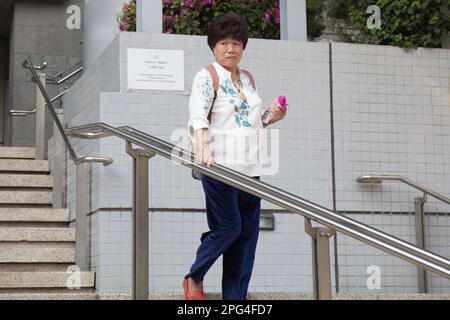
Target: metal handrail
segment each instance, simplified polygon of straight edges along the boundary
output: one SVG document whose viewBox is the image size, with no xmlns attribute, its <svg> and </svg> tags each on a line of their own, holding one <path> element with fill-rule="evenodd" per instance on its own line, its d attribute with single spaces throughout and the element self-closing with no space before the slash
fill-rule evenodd
<svg viewBox="0 0 450 320">
<path fill-rule="evenodd" d="M 63 83 L 67 80 L 79 73 L 85 69 L 82 67 L 80 67 L 68 75 L 63 78 L 56 80 L 61 75 L 56 76 L 52 78 L 48 81 L 45 82 L 49 84 L 59 85 Z M 63 73 L 67 71 L 67 70 L 63 72 Z"/>
<path fill-rule="evenodd" d="M 58 117 L 52 104 L 52 102 L 37 75 L 35 67 L 31 64 L 30 57 L 27 57 L 23 64 L 24 67 L 28 67 L 28 69 L 32 72 L 33 76 L 44 99 L 52 117 L 65 143 L 69 153 L 70 157 L 76 165 L 78 163 L 78 159 L 69 140 L 65 133 L 60 120 Z"/>
<path fill-rule="evenodd" d="M 204 174 L 273 203 L 294 213 L 304 216 L 308 221 L 313 220 L 332 229 L 340 232 L 425 269 L 436 273 L 450 280 L 450 260 L 383 232 L 309 201 L 220 165 L 216 164 L 211 168 L 199 164 L 193 161 L 193 155 L 185 150 L 145 133 L 129 127 L 114 128 L 104 123 L 97 123 L 71 128 L 65 131 L 40 80 L 28 57 L 24 63 L 31 71 L 40 91 L 68 149 L 71 159 L 78 165 L 87 162 L 100 162 L 106 165 L 112 163 L 106 158 L 87 157 L 78 159 L 68 139 L 68 135 L 75 136 L 86 139 L 95 139 L 110 136 L 115 136 L 124 140 L 129 144 L 133 143 L 151 152 L 180 163 L 186 167 L 193 168 Z M 76 238 L 85 238 L 85 235 Z M 77 228 L 81 229 L 84 233 L 84 228 Z"/>
<path fill-rule="evenodd" d="M 358 177 L 357 177 L 356 181 L 360 183 L 381 183 L 385 180 L 393 180 L 400 181 L 439 200 L 440 200 L 447 204 L 450 204 L 450 199 L 418 183 L 400 175 L 363 175 Z"/>
<path fill-rule="evenodd" d="M 59 77 L 65 73 L 77 67 L 82 65 L 82 61 L 79 61 L 79 62 L 73 65 L 67 69 L 55 75 L 54 78 L 58 78 Z"/>
<path fill-rule="evenodd" d="M 193 168 L 206 175 L 266 200 L 281 207 L 331 228 L 411 263 L 450 279 L 450 260 L 418 247 L 412 244 L 328 209 L 312 202 L 260 181 L 218 164 L 214 164 L 211 168 L 194 162 L 192 154 L 185 150 L 169 143 L 129 127 L 114 128 L 102 122 L 70 128 L 66 131 L 67 136 L 90 137 L 89 133 L 95 132 L 97 137 L 115 136 L 190 168 Z"/>
<path fill-rule="evenodd" d="M 49 110 L 75 164 L 87 162 L 102 162 L 105 166 L 111 163 L 105 158 L 86 157 L 78 160 L 67 136 L 71 135 L 91 139 L 99 138 L 113 135 L 131 143 L 133 143 L 164 157 L 174 160 L 190 168 L 194 168 L 200 172 L 218 180 L 259 197 L 295 213 L 302 215 L 307 219 L 315 221 L 393 255 L 450 279 L 450 260 L 423 249 L 371 227 L 349 218 L 331 211 L 326 208 L 304 199 L 220 165 L 216 164 L 211 168 L 193 162 L 193 155 L 182 149 L 169 143 L 129 127 L 114 128 L 103 123 L 99 123 L 71 128 L 65 132 L 48 96 L 29 58 L 23 64 L 30 69 L 43 96 Z"/>
<path fill-rule="evenodd" d="M 25 116 L 29 114 L 35 114 L 37 110 L 36 106 L 33 110 L 27 110 L 11 109 L 9 112 L 11 116 Z M 63 95 L 69 91 L 69 89 L 66 89 L 66 90 L 60 93 L 51 99 L 49 100 L 52 102 L 58 99 L 63 96 Z M 47 105 L 47 103 L 44 104 Z"/>
<path fill-rule="evenodd" d="M 26 69 L 29 69 L 31 65 L 35 70 L 42 70 L 46 68 L 48 64 L 44 61 L 41 65 L 37 66 L 35 66 L 31 64 L 29 59 L 27 59 L 22 63 L 22 67 Z"/>
<path fill-rule="evenodd" d="M 47 106 L 58 129 L 68 149 L 71 158 L 76 165 L 83 163 L 102 163 L 105 167 L 113 163 L 113 160 L 110 158 L 100 157 L 86 156 L 78 159 L 67 136 L 63 128 L 60 120 L 52 104 L 53 101 L 59 98 L 69 91 L 69 89 L 67 89 L 56 96 L 54 98 L 50 99 L 45 89 L 40 81 L 38 81 L 39 78 L 35 70 L 40 70 L 44 69 L 47 65 L 46 61 L 40 66 L 35 66 L 30 62 L 30 57 L 26 57 L 28 58 L 23 62 L 22 66 L 29 69 L 31 71 L 41 93 L 46 101 L 45 106 Z M 11 111 L 27 113 L 32 113 L 36 112 L 36 109 L 31 111 L 21 110 L 11 110 Z M 81 63 L 78 64 L 68 69 L 69 71 Z M 81 68 L 82 71 L 82 67 L 76 70 L 77 74 Z M 59 74 L 58 76 L 62 74 L 68 70 L 66 70 Z M 69 76 L 72 76 L 76 73 L 73 73 Z M 67 77 L 63 79 L 65 81 Z"/>
<path fill-rule="evenodd" d="M 106 157 L 102 157 L 84 156 L 86 157 L 79 158 L 78 161 L 79 164 L 84 163 L 100 163 L 104 165 L 102 166 L 108 166 L 112 164 L 113 163 L 113 159 Z"/>
<path fill-rule="evenodd" d="M 49 84 L 55 85 L 59 85 L 63 83 L 75 75 L 79 73 L 84 70 L 83 66 L 79 67 L 74 71 L 68 75 L 63 78 L 59 78 L 65 73 L 73 69 L 82 64 L 82 62 L 80 62 L 76 64 L 61 72 L 54 76 L 48 76 L 46 79 L 46 83 Z M 32 66 L 34 65 L 30 64 L 29 59 L 27 59 L 22 63 L 22 67 L 29 70 L 31 65 L 35 70 L 41 70 L 45 69 L 48 65 L 47 62 L 43 62 L 42 64 L 37 66 Z M 33 78 L 32 81 L 36 81 L 36 78 Z"/>
<path fill-rule="evenodd" d="M 35 114 L 37 110 L 36 108 L 32 110 L 27 110 L 11 109 L 9 112 L 10 115 L 13 116 L 25 116 L 31 114 Z"/>
</svg>

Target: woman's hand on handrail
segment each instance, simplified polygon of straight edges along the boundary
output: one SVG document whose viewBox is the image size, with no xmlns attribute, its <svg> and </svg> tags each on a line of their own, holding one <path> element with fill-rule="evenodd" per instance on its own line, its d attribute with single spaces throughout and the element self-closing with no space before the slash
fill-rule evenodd
<svg viewBox="0 0 450 320">
<path fill-rule="evenodd" d="M 214 157 L 210 148 L 209 143 L 208 132 L 208 128 L 202 128 L 194 131 L 195 141 L 195 162 L 211 167 L 214 163 Z"/>
<path fill-rule="evenodd" d="M 204 145 L 198 153 L 196 153 L 196 162 L 206 165 L 209 167 L 210 167 L 215 163 L 214 158 L 208 144 L 205 147 Z"/>
</svg>

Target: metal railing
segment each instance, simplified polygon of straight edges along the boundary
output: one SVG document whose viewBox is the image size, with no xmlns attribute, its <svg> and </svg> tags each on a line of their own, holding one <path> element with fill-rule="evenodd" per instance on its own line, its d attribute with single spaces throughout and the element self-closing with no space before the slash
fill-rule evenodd
<svg viewBox="0 0 450 320">
<path fill-rule="evenodd" d="M 40 160 L 44 160 L 45 140 L 45 106 L 49 110 L 54 123 L 53 136 L 53 157 L 52 161 L 53 191 L 53 208 L 59 208 L 63 207 L 62 195 L 63 185 L 63 164 L 65 161 L 65 149 L 66 147 L 70 157 L 74 163 L 77 171 L 76 186 L 76 265 L 83 271 L 89 270 L 88 254 L 87 215 L 90 211 L 88 206 L 90 197 L 89 184 L 90 165 L 93 163 L 100 163 L 107 166 L 113 163 L 112 158 L 87 156 L 78 158 L 62 126 L 62 120 L 63 114 L 61 109 L 55 109 L 51 103 L 58 97 L 50 99 L 45 89 L 46 77 L 45 73 L 37 73 L 36 70 L 43 70 L 47 64 L 44 62 L 41 66 L 35 67 L 31 62 L 29 57 L 24 61 L 23 66 L 31 71 L 33 78 L 37 84 L 36 125 L 36 159 Z M 66 81 L 70 77 L 66 77 L 58 81 Z M 72 77 L 80 71 L 70 73 Z M 66 91 L 58 95 L 62 96 Z"/>
<path fill-rule="evenodd" d="M 404 183 L 412 187 L 441 201 L 447 204 L 450 204 L 450 199 L 422 185 L 403 176 L 399 175 L 363 175 L 356 178 L 357 182 L 362 183 L 382 183 L 382 181 L 399 181 Z"/>
<path fill-rule="evenodd" d="M 71 78 L 79 73 L 81 73 L 84 69 L 80 62 L 73 66 L 72 66 L 58 74 L 52 77 L 48 77 L 46 83 L 54 85 L 60 85 Z M 65 75 L 63 75 L 67 73 L 70 72 L 69 74 Z"/>
<path fill-rule="evenodd" d="M 67 80 L 68 80 L 77 74 L 83 71 L 83 69 L 82 62 L 78 62 L 78 63 L 59 73 L 54 76 L 48 76 L 46 79 L 45 83 L 55 85 L 59 85 L 63 83 Z M 33 66 L 35 70 L 43 70 L 47 67 L 48 63 L 44 61 L 41 65 L 37 66 Z M 30 63 L 30 59 L 28 58 L 22 63 L 22 67 L 26 69 L 30 69 L 31 64 Z M 36 82 L 36 78 L 32 78 L 31 82 L 32 81 Z M 64 76 L 64 74 L 69 73 L 67 72 L 71 71 L 69 75 Z"/>
<path fill-rule="evenodd" d="M 111 159 L 103 158 L 77 158 L 67 136 L 73 136 L 85 139 L 94 139 L 111 136 L 119 138 L 126 142 L 126 151 L 133 159 L 133 288 L 132 295 L 134 299 L 149 299 L 149 232 L 148 223 L 149 195 L 149 159 L 158 155 L 179 163 L 191 169 L 196 169 L 201 173 L 266 200 L 306 219 L 305 230 L 312 237 L 314 296 L 318 299 L 331 299 L 331 278 L 329 254 L 329 238 L 337 231 L 444 277 L 450 279 L 450 260 L 340 214 L 307 200 L 218 164 L 209 167 L 196 163 L 192 154 L 177 146 L 128 126 L 115 128 L 103 123 L 97 123 L 79 126 L 64 130 L 41 81 L 37 81 L 38 89 L 47 105 L 55 123 L 55 134 L 59 133 L 62 145 L 66 146 L 71 158 L 77 166 L 77 220 L 76 224 L 77 234 L 77 263 L 83 271 L 87 268 L 86 257 L 87 247 L 86 238 L 86 217 L 89 191 L 87 185 L 89 171 L 83 164 L 94 162 L 100 162 L 106 165 L 113 163 Z M 27 58 L 26 62 L 35 79 L 40 79 L 35 69 Z M 314 221 L 326 227 L 312 227 L 312 221 Z M 133 149 L 133 144 L 141 147 Z"/>
<path fill-rule="evenodd" d="M 379 184 L 385 181 L 399 181 L 408 185 L 424 193 L 423 196 L 414 198 L 415 208 L 415 227 L 416 245 L 422 248 L 426 248 L 425 239 L 425 213 L 424 206 L 427 200 L 427 195 L 439 200 L 447 204 L 450 204 L 450 199 L 443 195 L 430 189 L 425 186 L 400 175 L 392 175 L 383 174 L 379 175 L 362 175 L 356 178 L 357 182 L 366 184 L 371 183 L 375 183 Z M 417 271 L 418 275 L 418 283 L 419 293 L 428 293 L 426 270 L 419 267 Z"/>
<path fill-rule="evenodd" d="M 65 70 L 54 76 L 50 76 L 46 75 L 44 83 L 48 84 L 57 85 L 59 86 L 76 75 L 83 71 L 83 67 L 81 66 L 81 62 L 80 62 L 73 66 L 72 66 Z M 11 109 L 9 112 L 11 116 L 24 116 L 32 114 L 35 114 L 37 110 L 37 105 L 33 110 L 17 109 Z M 49 101 L 53 102 L 60 98 L 70 90 L 69 88 L 64 88 L 66 89 L 60 92 L 54 97 Z M 34 70 L 44 70 L 48 65 L 45 61 L 39 66 L 34 66 Z M 29 69 L 30 64 L 26 59 L 23 64 L 22 63 L 23 68 Z M 64 76 L 67 72 L 72 71 L 68 75 Z M 32 81 L 37 82 L 33 76 Z"/>
<path fill-rule="evenodd" d="M 328 239 L 337 231 L 423 268 L 450 279 L 450 260 L 418 247 L 412 244 L 328 209 L 312 202 L 218 164 L 214 165 L 210 168 L 194 162 L 193 155 L 185 150 L 167 142 L 130 127 L 115 128 L 103 123 L 95 123 L 71 128 L 66 131 L 67 135 L 88 139 L 114 136 L 127 141 L 127 150 L 135 153 L 128 152 L 135 160 L 133 168 L 134 201 L 133 207 L 135 231 L 133 236 L 135 242 L 134 251 L 136 255 L 133 266 L 135 284 L 134 291 L 134 298 L 148 298 L 148 278 L 138 276 L 148 271 L 148 265 L 144 265 L 148 258 L 148 250 L 139 251 L 135 248 L 148 248 L 148 234 L 146 229 L 139 235 L 139 226 L 136 221 L 148 215 L 148 160 L 155 155 L 159 155 L 188 167 L 193 168 L 206 175 L 254 195 L 290 211 L 303 216 L 307 219 L 306 224 L 307 233 L 313 236 L 314 290 L 316 298 L 325 299 L 331 298 L 331 287 L 329 257 L 328 253 L 328 263 L 318 263 L 318 259 L 327 255 L 329 244 Z M 310 225 L 312 220 L 328 228 L 314 228 Z M 143 149 L 132 149 L 131 144 L 139 146 Z M 147 192 L 139 192 L 140 187 L 144 188 Z"/>
<path fill-rule="evenodd" d="M 48 106 L 48 101 L 53 102 L 61 97 L 69 91 L 68 87 L 63 91 L 61 91 L 61 85 L 66 81 L 82 71 L 83 67 L 79 63 L 60 73 L 53 77 L 49 77 L 44 73 L 40 72 L 39 75 L 35 70 L 43 70 L 48 66 L 47 62 L 43 62 L 41 65 L 37 66 L 32 65 L 30 59 L 28 58 L 23 62 L 22 67 L 31 70 L 33 75 L 31 80 L 37 83 L 38 87 L 37 89 L 36 104 L 35 108 L 32 110 L 18 109 L 11 109 L 8 113 L 12 116 L 26 116 L 36 114 L 35 138 L 36 154 L 36 159 L 42 160 L 44 159 L 45 145 L 45 107 Z M 58 94 L 51 99 L 45 99 L 49 96 L 44 97 L 43 90 L 46 84 L 51 84 L 58 85 Z M 68 75 L 63 77 L 63 75 L 69 71 L 73 71 Z M 53 106 L 53 104 L 51 109 L 56 110 Z M 50 111 L 52 114 L 57 112 Z M 72 153 L 70 157 L 74 157 Z M 62 113 L 59 114 L 62 118 Z"/>
<path fill-rule="evenodd" d="M 37 110 L 37 105 L 33 110 L 29 110 L 13 109 L 10 110 L 9 113 L 12 116 L 24 116 L 32 114 L 35 114 Z M 52 102 L 60 98 L 70 90 L 68 89 L 65 90 L 49 100 Z M 45 106 L 47 106 L 47 103 L 45 103 Z"/>
</svg>

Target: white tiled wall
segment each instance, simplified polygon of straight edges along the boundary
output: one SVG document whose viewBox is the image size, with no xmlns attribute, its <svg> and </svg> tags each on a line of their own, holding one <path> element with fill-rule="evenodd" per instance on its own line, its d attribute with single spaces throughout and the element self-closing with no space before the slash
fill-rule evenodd
<svg viewBox="0 0 450 320">
<path fill-rule="evenodd" d="M 339 274 L 340 286 L 344 292 L 374 292 L 403 293 L 413 293 L 418 291 L 416 272 L 416 268 L 410 264 L 374 248 L 363 245 L 359 242 L 349 237 L 339 234 L 338 239 Z M 409 242 L 415 242 L 415 237 L 414 216 L 409 214 L 396 215 L 380 214 L 369 214 L 368 216 L 360 215 L 350 215 L 351 218 L 362 221 L 378 229 L 398 237 Z M 367 287 L 367 284 L 371 266 L 375 266 L 379 267 L 381 284 L 380 288 Z"/>
<path fill-rule="evenodd" d="M 415 218 L 393 213 L 414 213 L 414 198 L 422 196 L 421 192 L 397 181 L 366 185 L 356 182 L 357 177 L 364 174 L 385 174 L 402 175 L 444 195 L 450 195 L 450 96 L 449 89 L 450 67 L 450 50 L 420 48 L 409 52 L 391 46 L 376 46 L 336 43 L 333 47 L 333 77 L 335 130 L 336 182 L 337 211 L 365 212 L 363 215 L 350 215 L 355 219 L 387 230 L 392 234 L 411 242 L 415 243 Z M 340 278 L 343 290 L 366 290 L 365 280 L 358 284 L 349 280 L 356 274 L 367 278 L 365 268 L 376 260 L 380 261 L 384 276 L 383 291 L 413 292 L 418 283 L 413 268 L 397 259 L 394 266 L 387 255 L 377 256 L 366 253 L 364 267 L 357 271 L 344 255 L 339 255 Z M 448 257 L 448 244 L 450 239 L 449 218 L 447 214 L 440 217 L 440 235 L 434 231 L 439 227 L 431 216 L 426 219 L 426 247 L 439 254 Z M 450 206 L 429 196 L 424 209 L 428 212 L 450 213 Z M 438 284 L 433 275 L 432 292 L 450 292 L 450 282 L 446 280 Z M 356 246 L 364 252 L 368 247 L 344 237 L 349 246 Z M 434 244 L 442 240 L 447 244 L 440 248 Z M 399 274 L 403 283 L 401 287 L 390 280 L 399 281 Z M 339 249 L 345 252 L 347 245 Z M 374 211 L 385 214 L 370 214 Z"/>
<path fill-rule="evenodd" d="M 450 194 L 449 127 L 449 50 L 424 50 L 408 53 L 396 48 L 346 44 L 333 44 L 333 73 L 336 174 L 336 198 L 338 211 L 355 212 L 352 217 L 383 228 L 410 241 L 414 240 L 413 220 L 407 215 L 397 215 L 391 212 L 413 213 L 413 199 L 420 194 L 401 184 L 392 182 L 376 186 L 364 186 L 356 183 L 355 178 L 362 173 L 392 173 L 404 175 L 444 194 Z M 138 33 L 121 33 L 105 52 L 93 69 L 87 70 L 64 101 L 67 125 L 72 126 L 101 121 L 114 126 L 130 125 L 169 142 L 174 129 L 186 128 L 188 117 L 187 105 L 194 73 L 213 59 L 205 37 Z M 280 129 L 280 170 L 276 176 L 264 176 L 262 180 L 326 207 L 332 209 L 332 192 L 329 67 L 327 43 L 297 42 L 250 39 L 241 66 L 251 70 L 257 82 L 261 98 L 267 103 L 281 93 L 288 97 L 289 115 L 273 128 Z M 192 180 L 189 170 L 160 157 L 150 159 L 150 205 L 156 212 L 151 214 L 151 288 L 156 291 L 179 291 L 181 279 L 192 264 L 201 233 L 206 227 L 204 214 L 178 211 L 182 209 L 204 210 L 204 200 L 200 182 Z M 131 208 L 131 159 L 125 152 L 125 142 L 111 137 L 96 142 L 73 139 L 77 153 L 112 157 L 115 163 L 107 168 L 95 164 L 92 169 L 91 264 L 97 275 L 97 290 L 102 291 L 129 290 L 131 270 L 131 224 L 129 212 L 120 208 Z M 250 291 L 312 291 L 310 238 L 305 234 L 302 217 L 276 214 L 275 230 L 261 233 Z M 367 266 L 379 263 L 384 276 L 381 290 L 385 292 L 416 292 L 415 268 L 395 258 L 391 258 L 338 234 L 340 291 L 367 291 Z M 181 92 L 127 90 L 126 48 L 183 49 L 185 53 L 185 90 Z M 429 224 L 428 243 L 440 254 L 448 256 L 449 245 L 441 244 L 449 235 L 449 217 L 439 216 L 446 224 Z M 220 291 L 220 264 L 216 264 L 207 276 L 206 287 L 211 291 Z M 68 169 L 68 202 L 71 209 L 75 198 L 73 168 Z M 450 284 L 432 276 L 431 282 L 435 292 L 449 290 Z M 436 212 L 448 212 L 448 208 L 430 199 L 426 210 Z M 390 280 L 399 272 L 402 276 L 402 285 Z M 272 209 L 277 207 L 263 201 L 263 208 Z M 158 208 L 168 209 L 169 213 L 158 212 Z M 384 215 L 375 215 L 371 211 L 382 211 Z"/>
<path fill-rule="evenodd" d="M 354 179 L 361 174 L 381 173 L 403 175 L 428 187 L 442 194 L 450 194 L 450 107 L 449 79 L 450 73 L 450 50 L 428 49 L 420 48 L 408 53 L 399 48 L 384 46 L 375 46 L 335 43 L 333 47 L 333 77 L 335 128 L 336 172 L 338 210 L 410 211 L 414 209 L 414 197 L 421 196 L 420 192 L 398 182 L 387 182 L 377 186 L 366 186 L 358 184 Z M 429 201 L 427 210 L 433 212 L 449 212 L 449 207 L 441 202 Z"/>
</svg>

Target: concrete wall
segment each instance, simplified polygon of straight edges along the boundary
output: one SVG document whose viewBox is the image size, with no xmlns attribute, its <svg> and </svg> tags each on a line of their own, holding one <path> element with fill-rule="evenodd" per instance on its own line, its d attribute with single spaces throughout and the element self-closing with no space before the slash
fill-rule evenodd
<svg viewBox="0 0 450 320">
<path fill-rule="evenodd" d="M 411 210 L 414 199 L 419 193 L 395 183 L 378 186 L 361 186 L 354 181 L 357 176 L 366 173 L 402 174 L 444 194 L 450 194 L 449 157 L 449 50 L 423 49 L 408 53 L 397 48 L 333 43 L 333 102 L 334 132 L 331 132 L 329 47 L 327 43 L 262 40 L 250 39 L 241 65 L 253 72 L 263 101 L 268 104 L 274 96 L 283 93 L 288 97 L 290 108 L 287 118 L 272 128 L 280 130 L 280 171 L 274 176 L 263 176 L 262 180 L 333 210 L 333 190 L 337 210 L 410 241 L 414 241 L 414 228 Z M 130 125 L 170 142 L 173 130 L 187 127 L 190 87 L 194 73 L 213 59 L 205 37 L 140 33 L 121 33 L 95 63 L 74 86 L 64 100 L 66 122 L 69 127 L 99 121 L 115 126 Z M 151 290 L 181 292 L 180 281 L 193 261 L 201 233 L 207 230 L 201 185 L 190 177 L 190 171 L 160 157 L 150 160 L 150 215 L 151 237 L 150 260 Z M 131 160 L 125 153 L 125 143 L 115 138 L 106 138 L 96 142 L 71 139 L 79 155 L 108 156 L 114 158 L 114 164 L 108 167 L 94 166 L 92 170 L 91 221 L 91 261 L 93 270 L 97 272 L 97 291 L 129 291 L 131 284 Z M 263 200 L 263 210 L 275 212 L 275 231 L 261 231 L 254 274 L 249 291 L 287 291 L 312 292 L 310 238 L 305 234 L 303 218 L 285 214 Z M 377 292 L 417 292 L 417 280 L 414 267 L 339 234 L 338 241 L 339 280 L 341 291 L 367 291 L 367 267 L 376 264 L 381 268 L 382 286 Z M 185 90 L 181 92 L 127 90 L 127 48 L 183 49 L 185 53 Z M 450 231 L 448 209 L 430 200 L 427 210 L 437 213 L 427 217 L 427 237 L 429 248 L 447 257 Z M 221 266 L 219 261 L 208 274 L 205 281 L 206 291 L 220 291 Z M 450 292 L 450 282 L 432 277 L 430 292 Z M 74 167 L 68 170 L 68 207 L 74 209 Z M 332 141 L 334 141 L 335 171 L 332 171 Z M 333 189 L 333 174 L 336 182 Z"/>
<path fill-rule="evenodd" d="M 120 11 L 123 4 L 127 1 L 121 0 L 85 0 L 84 21 L 84 28 L 83 37 L 84 41 L 83 52 L 83 59 L 86 69 L 90 67 L 96 60 L 119 32 L 118 24 L 116 20 L 116 16 Z"/>
<path fill-rule="evenodd" d="M 81 43 L 82 37 L 81 30 L 69 30 L 66 25 L 66 21 L 69 16 L 66 12 L 69 5 L 77 5 L 83 8 L 83 0 L 65 0 L 56 2 L 52 1 L 47 2 L 23 1 L 15 3 L 11 34 L 10 61 L 10 106 L 19 109 L 33 110 L 35 106 L 36 93 L 36 85 L 31 82 L 31 73 L 22 68 L 22 63 L 26 57 L 30 56 L 34 64 L 39 64 L 46 60 L 48 67 L 43 71 L 50 76 L 57 74 L 81 61 L 82 51 Z M 11 118 L 10 134 L 12 138 L 11 142 L 12 146 L 34 146 L 35 126 L 35 116 Z M 53 125 L 47 113 L 47 136 L 51 136 Z M 58 92 L 55 86 L 47 86 L 50 97 L 55 96 Z"/>
<path fill-rule="evenodd" d="M 0 41 L 0 140 L 3 145 L 3 123 L 4 115 L 3 117 L 4 109 L 8 106 L 4 106 L 4 101 L 6 92 L 5 91 L 5 82 L 8 76 L 8 50 L 7 52 L 8 45 L 8 41 Z"/>
</svg>

